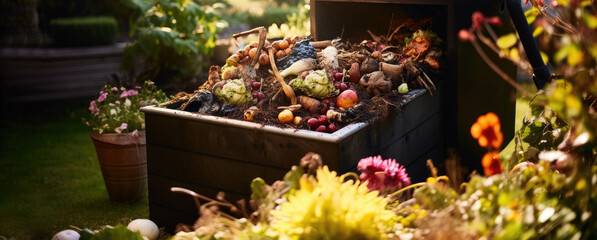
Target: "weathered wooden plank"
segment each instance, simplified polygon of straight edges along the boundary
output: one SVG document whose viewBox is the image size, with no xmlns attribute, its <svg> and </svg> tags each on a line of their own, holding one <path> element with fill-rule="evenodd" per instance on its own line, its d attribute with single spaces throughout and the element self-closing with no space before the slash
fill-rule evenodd
<svg viewBox="0 0 597 240">
<path fill-rule="evenodd" d="M 300 158 L 310 151 L 317 151 L 332 168 L 337 169 L 339 165 L 337 161 L 333 161 L 338 155 L 337 150 L 332 143 L 325 143 L 299 138 L 291 138 L 287 136 L 261 131 L 237 128 L 232 126 L 214 124 L 198 121 L 191 121 L 174 117 L 146 114 L 146 125 L 153 130 L 148 131 L 147 141 L 151 144 L 173 147 L 223 158 L 234 159 L 243 162 L 262 164 L 285 169 L 297 164 Z M 165 126 L 179 126 L 173 129 Z"/>
<path fill-rule="evenodd" d="M 184 194 L 171 192 L 169 188 L 176 187 L 180 187 L 185 188 L 215 200 L 217 195 L 222 190 L 194 183 L 185 182 L 169 177 L 162 176 L 154 174 L 148 174 L 148 183 L 151 194 L 149 194 L 149 202 L 171 207 L 171 208 L 189 213 L 189 214 L 198 215 L 198 210 L 191 196 Z M 250 195 L 248 194 L 238 194 L 236 193 L 223 191 L 226 195 L 225 199 L 230 202 L 234 203 L 240 199 L 244 199 L 248 200 Z M 200 203 L 203 204 L 208 202 L 200 199 Z"/>
<path fill-rule="evenodd" d="M 173 234 L 176 226 L 179 223 L 183 223 L 188 225 L 192 225 L 198 218 L 198 214 L 190 214 L 187 212 L 175 209 L 170 206 L 163 205 L 155 203 L 149 203 L 149 217 L 159 228 L 163 227 L 166 232 Z"/>
<path fill-rule="evenodd" d="M 122 55 L 122 54 L 127 43 L 116 43 L 111 45 L 100 46 L 80 48 L 0 48 L 0 59 L 33 59 L 52 60 L 70 58 L 82 58 L 99 56 Z"/>
<path fill-rule="evenodd" d="M 379 141 L 383 148 L 397 139 L 403 137 L 410 131 L 418 126 L 423 122 L 429 119 L 431 116 L 440 112 L 442 106 L 441 102 L 442 98 L 442 92 L 440 87 L 438 91 L 434 91 L 432 96 L 428 92 L 411 101 L 400 110 L 388 118 L 380 119 L 377 129 L 380 137 Z"/>
<path fill-rule="evenodd" d="M 445 160 L 442 158 L 443 150 L 443 145 L 440 144 L 435 146 L 413 161 L 411 161 L 409 165 L 405 166 L 406 171 L 411 179 L 411 183 L 424 182 L 430 175 L 430 173 L 426 163 L 428 159 L 432 159 L 437 167 L 439 162 L 443 162 Z"/>
<path fill-rule="evenodd" d="M 152 143 L 148 143 L 148 172 L 152 174 L 171 177 L 175 179 L 183 181 L 241 194 L 250 194 L 250 183 L 254 178 L 259 177 L 270 183 L 274 181 L 282 178 L 289 169 L 283 169 L 272 167 L 265 165 L 258 165 L 253 163 L 241 162 L 234 159 L 227 159 L 213 156 L 202 153 L 191 152 L 164 146 L 156 145 Z M 294 162 L 298 165 L 298 159 Z"/>
<path fill-rule="evenodd" d="M 401 165 L 408 165 L 420 156 L 428 151 L 434 146 L 441 143 L 442 135 L 442 121 L 441 114 L 436 114 L 410 131 L 404 136 L 398 139 L 380 151 L 380 154 L 385 158 L 395 158 Z"/>
<path fill-rule="evenodd" d="M 15 65 L 11 66 L 6 66 L 6 68 L 21 69 L 17 71 L 15 70 L 10 71 L 8 70 L 3 70 L 3 75 L 5 79 L 5 85 L 10 86 L 22 84 L 39 84 L 76 79 L 86 77 L 84 76 L 94 77 L 94 73 L 96 75 L 101 74 L 107 76 L 110 74 L 119 72 L 119 67 L 120 63 L 118 59 L 110 62 L 101 62 L 91 63 L 84 65 L 62 65 L 54 67 L 43 66 L 37 67 L 27 67 Z"/>
</svg>

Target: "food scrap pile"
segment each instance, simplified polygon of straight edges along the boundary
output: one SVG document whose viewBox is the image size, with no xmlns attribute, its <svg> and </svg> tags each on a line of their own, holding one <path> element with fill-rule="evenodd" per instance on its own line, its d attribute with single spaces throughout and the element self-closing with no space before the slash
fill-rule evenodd
<svg viewBox="0 0 597 240">
<path fill-rule="evenodd" d="M 314 41 L 296 36 L 268 42 L 266 29 L 261 27 L 248 31 L 234 34 L 233 38 L 238 42 L 238 38 L 253 34 L 259 34 L 259 40 L 242 47 L 236 46 L 239 50 L 228 58 L 224 66 L 210 66 L 208 80 L 193 93 L 178 93 L 172 100 L 160 105 L 168 108 L 213 115 L 277 126 L 331 133 L 350 123 L 368 121 L 387 114 L 401 107 L 409 97 L 427 91 L 433 94 L 437 86 L 429 75 L 436 79 L 441 73 L 442 60 L 441 39 L 432 31 L 410 26 L 402 25 L 392 31 L 392 36 L 377 36 L 370 32 L 371 39 L 354 44 L 337 39 L 324 41 Z M 405 38 L 396 40 L 399 35 Z"/>
</svg>

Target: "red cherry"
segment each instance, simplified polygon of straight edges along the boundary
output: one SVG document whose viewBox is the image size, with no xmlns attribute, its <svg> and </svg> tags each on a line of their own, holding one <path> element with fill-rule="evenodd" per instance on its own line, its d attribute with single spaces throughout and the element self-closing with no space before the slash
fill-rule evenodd
<svg viewBox="0 0 597 240">
<path fill-rule="evenodd" d="M 328 124 L 328 119 L 326 115 L 319 115 L 317 119 L 320 125 L 324 125 Z"/>
<path fill-rule="evenodd" d="M 262 92 L 258 92 L 257 95 L 257 99 L 262 100 L 265 98 L 265 94 Z"/>
<path fill-rule="evenodd" d="M 321 126 L 317 127 L 316 131 L 319 132 L 327 132 L 327 129 L 325 125 L 319 125 Z"/>
<path fill-rule="evenodd" d="M 254 91 L 253 90 L 252 94 L 251 94 L 254 99 L 258 98 L 258 92 Z"/>
<path fill-rule="evenodd" d="M 327 127 L 327 131 L 330 133 L 332 133 L 338 130 L 337 129 L 337 128 L 335 124 L 334 123 L 330 123 Z"/>
<path fill-rule="evenodd" d="M 334 82 L 334 88 L 336 89 L 340 89 L 340 83 L 336 82 L 335 84 Z"/>
<path fill-rule="evenodd" d="M 254 82 L 252 83 L 251 84 L 251 88 L 254 90 L 259 90 L 261 86 L 261 82 Z"/>
<path fill-rule="evenodd" d="M 344 76 L 344 74 L 339 72 L 337 74 L 336 72 L 333 76 L 335 81 L 341 82 L 343 80 Z"/>
<path fill-rule="evenodd" d="M 340 91 L 344 91 L 348 89 L 348 86 L 344 83 L 343 82 L 339 84 L 339 87 Z"/>
<path fill-rule="evenodd" d="M 317 118 L 310 118 L 307 122 L 308 125 L 313 129 L 315 129 L 320 126 L 319 122 Z"/>
</svg>

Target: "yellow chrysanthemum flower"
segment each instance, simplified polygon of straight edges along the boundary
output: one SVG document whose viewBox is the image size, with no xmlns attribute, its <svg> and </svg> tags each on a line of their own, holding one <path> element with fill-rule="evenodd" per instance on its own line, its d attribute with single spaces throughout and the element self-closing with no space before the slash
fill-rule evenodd
<svg viewBox="0 0 597 240">
<path fill-rule="evenodd" d="M 300 189 L 288 197 L 288 201 L 282 204 L 279 210 L 272 211 L 272 219 L 271 227 L 278 232 L 293 239 L 384 239 L 386 234 L 396 221 L 396 216 L 392 211 L 386 210 L 387 200 L 379 197 L 377 191 L 369 192 L 365 184 L 351 180 L 344 182 L 342 177 L 338 177 L 336 173 L 331 171 L 325 166 L 317 170 L 317 179 L 304 177 L 300 182 Z"/>
</svg>

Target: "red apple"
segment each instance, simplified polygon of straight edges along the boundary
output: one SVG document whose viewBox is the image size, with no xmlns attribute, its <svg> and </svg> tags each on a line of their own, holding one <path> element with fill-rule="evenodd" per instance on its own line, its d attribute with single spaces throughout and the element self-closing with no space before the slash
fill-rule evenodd
<svg viewBox="0 0 597 240">
<path fill-rule="evenodd" d="M 348 109 L 352 107 L 357 104 L 358 100 L 358 98 L 357 93 L 353 90 L 349 89 L 344 91 L 337 97 L 337 101 L 336 105 L 339 107 Z"/>
</svg>

